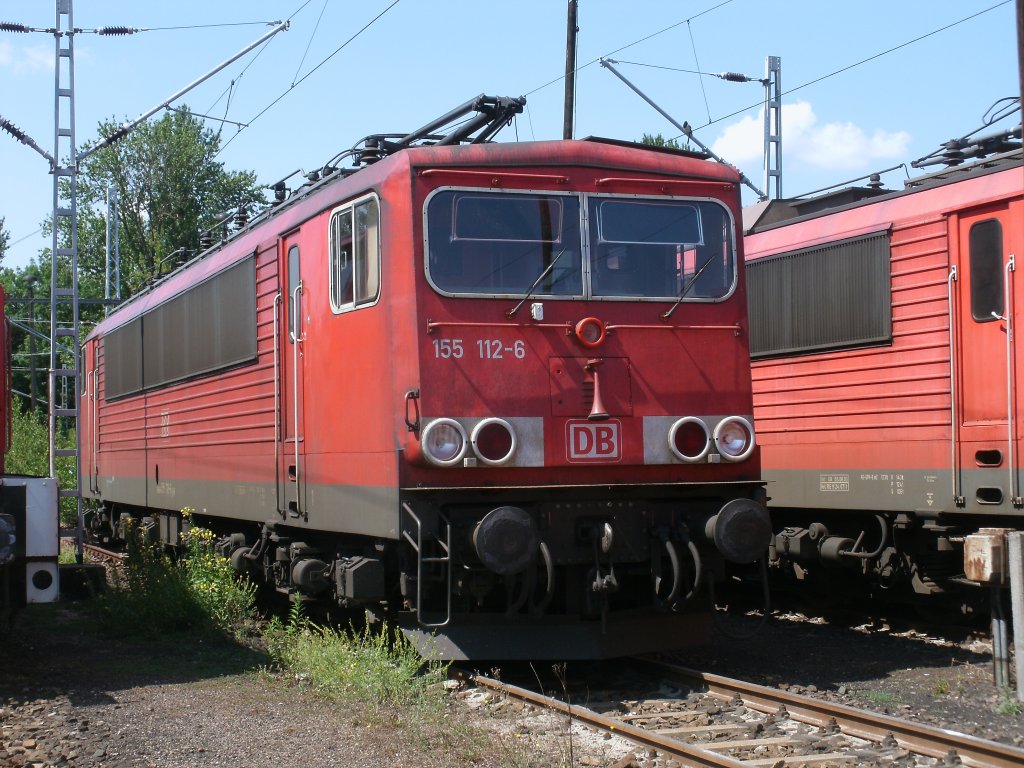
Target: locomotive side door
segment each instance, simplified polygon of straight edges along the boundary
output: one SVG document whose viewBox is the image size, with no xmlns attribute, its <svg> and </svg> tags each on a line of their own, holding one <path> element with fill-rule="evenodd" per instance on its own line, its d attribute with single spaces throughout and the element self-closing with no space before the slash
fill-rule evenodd
<svg viewBox="0 0 1024 768">
<path fill-rule="evenodd" d="M 955 454 L 959 472 L 954 482 L 960 486 L 958 503 L 969 511 L 1013 512 L 1012 500 L 1020 494 L 1016 471 L 1020 464 L 1020 438 L 1016 415 L 1014 376 L 1018 355 L 1011 349 L 1014 342 L 1008 323 L 1015 309 L 1010 305 L 1014 272 L 1010 266 L 1014 253 L 1023 254 L 1020 229 L 1011 225 L 1010 205 L 1003 202 L 954 216 L 950 223 L 951 249 L 956 267 L 954 357 L 956 391 L 954 408 Z"/>
<path fill-rule="evenodd" d="M 280 414 L 277 476 L 279 511 L 289 519 L 299 518 L 308 519 L 306 508 L 306 480 L 304 470 L 304 410 L 303 405 L 304 383 L 304 308 L 299 231 L 294 231 L 280 239 L 279 270 L 282 297 L 279 304 L 278 337 L 279 360 Z"/>
</svg>

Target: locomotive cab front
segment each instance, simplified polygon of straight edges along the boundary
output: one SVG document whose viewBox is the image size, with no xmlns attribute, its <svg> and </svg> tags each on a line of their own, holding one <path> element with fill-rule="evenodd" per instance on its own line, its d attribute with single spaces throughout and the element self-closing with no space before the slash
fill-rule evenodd
<svg viewBox="0 0 1024 768">
<path fill-rule="evenodd" d="M 702 639 L 691 618 L 679 618 L 684 603 L 703 604 L 702 581 L 721 577 L 729 563 L 750 564 L 765 551 L 770 533 L 759 474 L 747 358 L 744 291 L 737 258 L 736 187 L 724 178 L 692 178 L 707 162 L 594 142 L 572 142 L 545 168 L 513 168 L 522 146 L 492 151 L 485 171 L 469 156 L 453 167 L 445 154 L 413 159 L 416 256 L 416 313 L 408 318 L 415 336 L 417 367 L 405 382 L 401 492 L 405 615 L 417 640 L 447 656 L 539 655 L 537 625 L 559 625 L 564 633 L 546 632 L 551 653 L 608 656 Z M 444 648 L 437 649 L 430 630 L 444 626 Z"/>
</svg>

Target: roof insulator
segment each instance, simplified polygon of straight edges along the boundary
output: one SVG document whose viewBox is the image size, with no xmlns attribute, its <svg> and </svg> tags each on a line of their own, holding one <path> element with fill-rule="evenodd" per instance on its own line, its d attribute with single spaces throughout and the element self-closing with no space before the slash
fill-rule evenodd
<svg viewBox="0 0 1024 768">
<path fill-rule="evenodd" d="M 107 36 L 119 36 L 130 35 L 138 32 L 138 29 L 126 26 L 104 26 L 96 29 L 96 34 Z"/>
<path fill-rule="evenodd" d="M 7 22 L 0 22 L 0 31 L 22 33 L 27 33 L 31 31 L 30 27 L 24 24 Z"/>
<path fill-rule="evenodd" d="M 24 143 L 27 137 L 25 133 L 11 122 L 5 118 L 0 117 L 0 129 L 4 130 L 20 141 Z"/>
</svg>

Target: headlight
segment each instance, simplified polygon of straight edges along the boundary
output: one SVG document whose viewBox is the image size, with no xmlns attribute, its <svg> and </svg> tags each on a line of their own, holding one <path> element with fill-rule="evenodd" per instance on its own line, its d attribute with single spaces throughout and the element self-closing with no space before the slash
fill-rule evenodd
<svg viewBox="0 0 1024 768">
<path fill-rule="evenodd" d="M 722 420 L 716 427 L 714 433 L 714 441 L 719 453 L 727 461 L 741 461 L 749 457 L 755 446 L 754 430 L 749 421 L 743 417 L 733 416 Z"/>
<path fill-rule="evenodd" d="M 458 463 L 462 458 L 466 450 L 467 440 L 466 434 L 462 426 L 456 420 L 443 418 L 430 422 L 423 430 L 421 438 L 422 449 L 428 460 L 437 465 L 447 467 Z"/>
<path fill-rule="evenodd" d="M 484 464 L 495 466 L 503 464 L 509 460 L 515 451 L 516 445 L 515 434 L 510 424 L 503 419 L 495 418 L 488 418 L 478 423 L 472 432 L 471 440 L 475 453 Z"/>
<path fill-rule="evenodd" d="M 670 427 L 668 438 L 669 446 L 674 455 L 684 462 L 693 463 L 702 461 L 709 453 L 711 442 L 711 437 L 705 423 L 697 417 L 689 416 L 678 420 Z"/>
</svg>

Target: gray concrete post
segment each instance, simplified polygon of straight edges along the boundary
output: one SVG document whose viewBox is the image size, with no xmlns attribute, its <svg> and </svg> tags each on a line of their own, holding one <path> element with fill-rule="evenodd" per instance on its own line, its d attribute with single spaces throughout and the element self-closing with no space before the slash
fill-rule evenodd
<svg viewBox="0 0 1024 768">
<path fill-rule="evenodd" d="M 1024 532 L 1009 532 L 1007 536 L 1008 548 L 1008 560 L 1015 656 L 1016 684 L 1017 700 L 1024 702 Z"/>
</svg>

